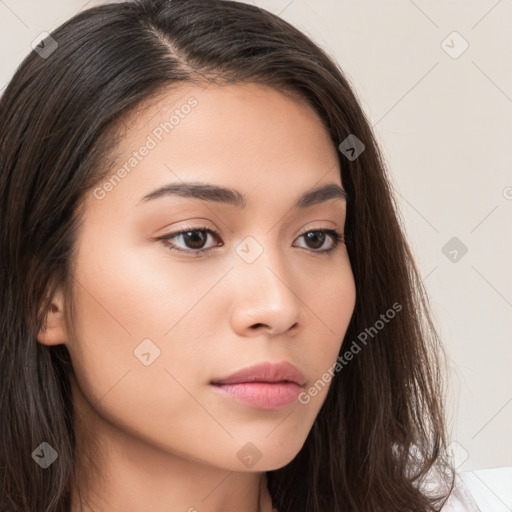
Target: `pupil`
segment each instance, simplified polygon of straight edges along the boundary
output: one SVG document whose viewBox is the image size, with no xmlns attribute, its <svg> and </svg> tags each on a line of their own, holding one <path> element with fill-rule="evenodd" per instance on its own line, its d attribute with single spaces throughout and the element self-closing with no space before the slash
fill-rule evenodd
<svg viewBox="0 0 512 512">
<path fill-rule="evenodd" d="M 190 231 L 183 234 L 186 240 L 187 245 L 189 245 L 189 248 L 196 249 L 201 249 L 203 246 L 206 239 L 206 234 L 200 231 Z M 191 244 L 188 243 L 187 240 L 191 240 Z M 199 245 L 197 245 L 198 241 L 199 239 Z"/>
<path fill-rule="evenodd" d="M 325 238 L 326 234 L 322 232 L 308 232 L 306 236 L 306 240 L 308 241 L 312 241 L 313 243 L 314 249 L 318 249 L 319 248 L 323 245 Z"/>
</svg>

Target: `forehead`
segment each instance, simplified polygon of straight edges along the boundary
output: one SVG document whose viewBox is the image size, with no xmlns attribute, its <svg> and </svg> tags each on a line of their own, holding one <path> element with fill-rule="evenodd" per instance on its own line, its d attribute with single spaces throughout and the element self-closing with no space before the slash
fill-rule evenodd
<svg viewBox="0 0 512 512">
<path fill-rule="evenodd" d="M 158 186 L 171 182 L 192 181 L 214 183 L 228 186 L 244 191 L 244 195 L 267 193 L 284 192 L 283 187 L 289 190 L 310 188 L 321 183 L 334 182 L 341 184 L 337 151 L 318 115 L 309 104 L 269 87 L 255 84 L 237 84 L 200 86 L 187 84 L 162 92 L 143 103 L 123 121 L 119 128 L 119 143 L 115 151 L 115 160 L 108 175 L 119 178 L 107 193 L 111 200 L 116 196 L 130 197 L 134 202 Z"/>
</svg>

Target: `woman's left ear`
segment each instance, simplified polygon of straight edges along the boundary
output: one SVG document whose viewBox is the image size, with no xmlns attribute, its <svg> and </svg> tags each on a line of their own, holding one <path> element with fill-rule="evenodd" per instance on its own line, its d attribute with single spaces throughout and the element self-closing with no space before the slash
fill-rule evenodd
<svg viewBox="0 0 512 512">
<path fill-rule="evenodd" d="M 68 340 L 67 331 L 65 323 L 64 310 L 64 299 L 61 291 L 57 290 L 52 298 L 50 307 L 45 316 L 42 327 L 38 333 L 37 339 L 41 344 L 50 346 L 53 345 L 65 344 Z"/>
</svg>

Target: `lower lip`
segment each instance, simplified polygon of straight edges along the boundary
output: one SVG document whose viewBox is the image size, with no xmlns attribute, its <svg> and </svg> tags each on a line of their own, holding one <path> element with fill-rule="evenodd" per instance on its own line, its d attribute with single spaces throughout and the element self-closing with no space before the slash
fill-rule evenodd
<svg viewBox="0 0 512 512">
<path fill-rule="evenodd" d="M 251 382 L 249 383 L 223 384 L 213 385 L 217 390 L 226 396 L 247 404 L 252 407 L 267 410 L 278 410 L 296 401 L 303 388 L 296 383 L 288 382 L 269 383 L 267 382 Z"/>
</svg>

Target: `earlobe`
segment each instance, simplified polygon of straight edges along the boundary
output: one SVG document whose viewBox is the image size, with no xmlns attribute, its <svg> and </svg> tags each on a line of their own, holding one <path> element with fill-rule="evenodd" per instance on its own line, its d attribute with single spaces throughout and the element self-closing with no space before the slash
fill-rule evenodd
<svg viewBox="0 0 512 512">
<path fill-rule="evenodd" d="M 65 344 L 67 341 L 67 331 L 65 323 L 64 310 L 64 303 L 62 295 L 60 291 L 55 293 L 49 308 L 45 316 L 42 326 L 37 335 L 37 339 L 41 344 L 50 346 L 53 345 Z"/>
</svg>

